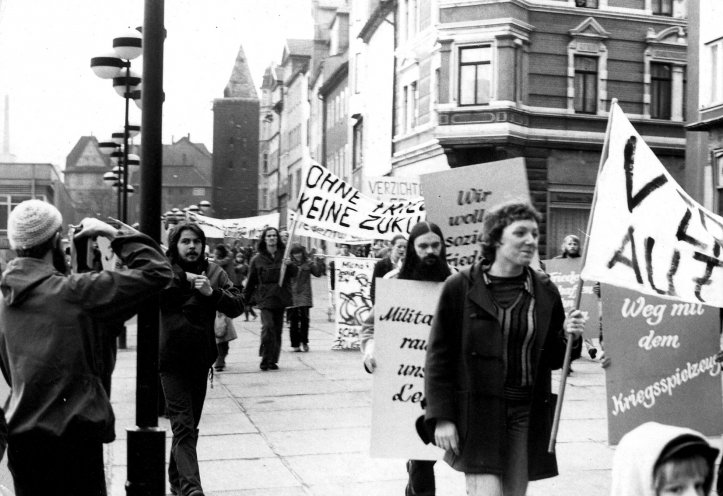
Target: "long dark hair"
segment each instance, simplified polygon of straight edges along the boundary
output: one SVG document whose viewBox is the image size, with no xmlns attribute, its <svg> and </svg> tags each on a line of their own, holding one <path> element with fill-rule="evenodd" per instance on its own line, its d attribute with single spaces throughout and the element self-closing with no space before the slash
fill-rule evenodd
<svg viewBox="0 0 723 496">
<path fill-rule="evenodd" d="M 166 255 L 172 263 L 179 263 L 180 259 L 177 246 L 183 231 L 188 230 L 196 234 L 201 241 L 202 245 L 201 247 L 200 260 L 205 260 L 206 237 L 202 229 L 196 223 L 190 222 L 182 222 L 172 229 L 168 237 L 168 248 Z"/>
<path fill-rule="evenodd" d="M 259 240 L 257 252 L 262 253 L 270 256 L 266 245 L 265 238 L 266 234 L 273 229 L 277 235 L 277 251 L 284 252 L 285 250 L 285 245 L 281 239 L 280 234 L 278 229 L 274 227 L 266 227 L 262 232 Z"/>
<path fill-rule="evenodd" d="M 417 255 L 414 245 L 416 239 L 425 234 L 431 232 L 440 237 L 441 247 L 438 264 L 424 271 L 425 275 L 424 280 L 443 281 L 452 273 L 446 261 L 446 248 L 442 232 L 438 225 L 426 221 L 417 223 L 412 229 L 407 244 L 405 257 L 402 266 L 398 275 L 399 279 L 419 279 L 422 262 Z"/>
</svg>

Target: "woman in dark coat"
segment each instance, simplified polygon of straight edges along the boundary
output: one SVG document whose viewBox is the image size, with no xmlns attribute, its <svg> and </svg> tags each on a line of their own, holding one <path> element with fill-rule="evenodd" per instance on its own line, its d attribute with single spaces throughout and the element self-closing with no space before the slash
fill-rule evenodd
<svg viewBox="0 0 723 496">
<path fill-rule="evenodd" d="M 291 280 L 292 300 L 292 305 L 287 311 L 290 328 L 290 340 L 293 351 L 298 352 L 302 351 L 309 352 L 308 340 L 309 326 L 309 311 L 313 304 L 313 297 L 311 283 L 311 276 L 320 277 L 323 272 L 323 266 L 321 261 L 317 259 L 310 259 L 304 246 L 295 243 L 290 250 L 291 261 L 298 269 L 297 275 Z"/>
<path fill-rule="evenodd" d="M 445 461 L 466 475 L 467 494 L 473 496 L 524 496 L 529 481 L 558 475 L 555 456 L 547 452 L 556 397 L 551 393 L 551 370 L 562 367 L 566 343 L 565 333 L 581 334 L 583 326 L 582 313 L 572 313 L 566 324 L 559 292 L 547 276 L 528 268 L 537 251 L 539 213 L 527 203 L 503 204 L 485 214 L 483 229 L 483 262 L 450 277 L 445 283 L 434 319 L 428 345 L 425 368 L 426 420 L 438 446 L 446 450 Z"/>
<path fill-rule="evenodd" d="M 258 253 L 251 259 L 248 278 L 244 293 L 245 301 L 254 301 L 261 313 L 261 345 L 260 354 L 262 358 L 259 368 L 264 371 L 278 369 L 278 362 L 280 354 L 282 333 L 285 307 L 292 305 L 290 286 L 290 279 L 296 275 L 298 270 L 296 266 L 283 259 L 285 247 L 279 236 L 279 232 L 276 228 L 268 227 L 262 232 L 258 248 Z M 284 277 L 283 286 L 279 286 L 282 264 L 287 266 Z"/>
</svg>

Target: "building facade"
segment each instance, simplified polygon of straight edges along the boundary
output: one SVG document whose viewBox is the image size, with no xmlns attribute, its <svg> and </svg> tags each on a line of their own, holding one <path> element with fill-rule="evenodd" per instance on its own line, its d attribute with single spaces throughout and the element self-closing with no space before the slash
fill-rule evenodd
<svg viewBox="0 0 723 496">
<path fill-rule="evenodd" d="M 83 136 L 78 141 L 67 157 L 64 173 L 65 185 L 78 213 L 83 216 L 96 216 L 100 218 L 115 217 L 119 218 L 118 194 L 103 178 L 104 174 L 111 171 L 112 166 L 110 158 L 99 150 L 97 137 L 91 136 Z"/>
<path fill-rule="evenodd" d="M 213 101 L 214 131 L 212 180 L 213 188 L 211 202 L 216 216 L 220 218 L 234 218 L 257 216 L 259 187 L 258 179 L 260 102 L 250 72 L 243 48 L 240 46 L 229 81 L 224 91 L 224 97 Z"/>
<path fill-rule="evenodd" d="M 720 21 L 723 17 L 723 3 L 715 0 L 701 0 L 697 2 L 690 2 L 689 9 L 690 30 L 689 63 L 690 75 L 688 89 L 688 131 L 687 168 L 702 193 L 697 199 L 707 208 L 723 216 L 723 125 L 723 25 Z"/>
<path fill-rule="evenodd" d="M 281 67 L 272 62 L 266 69 L 263 78 L 261 89 L 260 114 L 259 161 L 259 202 L 258 211 L 260 215 L 278 211 L 279 195 L 278 191 L 279 177 L 280 151 L 279 147 L 281 114 L 283 105 L 283 83 Z"/>
<path fill-rule="evenodd" d="M 394 175 L 411 175 L 515 157 L 525 157 L 531 200 L 545 217 L 541 226 L 541 257 L 556 255 L 563 237 L 569 233 L 581 234 L 586 228 L 611 100 L 615 97 L 623 111 L 676 180 L 685 188 L 685 104 L 687 32 L 686 2 L 679 0 L 507 0 L 498 1 L 398 0 L 396 7 L 396 32 L 392 170 Z"/>
</svg>

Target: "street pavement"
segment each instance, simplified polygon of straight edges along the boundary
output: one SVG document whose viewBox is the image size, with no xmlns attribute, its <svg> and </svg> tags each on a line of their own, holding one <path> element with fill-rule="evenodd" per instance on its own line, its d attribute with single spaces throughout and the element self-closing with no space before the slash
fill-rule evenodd
<svg viewBox="0 0 723 496">
<path fill-rule="evenodd" d="M 214 375 L 213 388 L 209 388 L 200 427 L 198 450 L 203 487 L 208 496 L 403 496 L 406 482 L 405 459 L 373 459 L 369 457 L 372 376 L 364 371 L 359 351 L 331 351 L 335 325 L 327 320 L 328 296 L 325 279 L 313 279 L 315 306 L 311 312 L 310 353 L 293 353 L 289 349 L 288 330 L 284 330 L 282 354 L 277 371 L 260 372 L 258 354 L 260 322 L 234 319 L 240 337 L 232 342 L 226 370 Z M 613 451 L 607 444 L 603 371 L 599 363 L 584 357 L 573 363 L 574 372 L 568 379 L 557 445 L 560 476 L 530 484 L 528 496 L 608 495 Z M 119 351 L 112 387 L 112 402 L 116 417 L 117 441 L 106 446 L 105 454 L 109 494 L 117 496 L 125 495 L 126 472 L 126 429 L 133 426 L 135 418 L 136 329 L 134 320 L 128 323 L 128 349 Z M 438 461 L 435 468 L 438 496 L 464 495 L 464 476 Z M 168 420 L 160 417 L 158 425 L 166 431 L 166 460 L 169 454 L 171 433 Z M 0 466 L 0 486 L 13 487 L 4 460 Z M 0 397 L 5 398 L 8 392 L 4 385 Z M 555 373 L 553 389 L 559 388 Z"/>
<path fill-rule="evenodd" d="M 245 322 L 243 316 L 234 320 L 240 338 L 232 342 L 226 370 L 214 375 L 213 388 L 209 388 L 201 423 L 198 450 L 203 487 L 207 495 L 266 496 L 402 496 L 406 482 L 405 459 L 373 459 L 369 457 L 372 376 L 364 371 L 359 351 L 331 351 L 335 325 L 327 320 L 328 294 L 324 279 L 314 279 L 315 307 L 311 310 L 310 353 L 294 353 L 289 349 L 288 330 L 284 330 L 282 353 L 277 371 L 260 372 L 258 353 L 260 320 Z M 568 380 L 557 446 L 560 476 L 530 484 L 527 496 L 608 495 L 613 449 L 607 446 L 603 371 L 598 362 L 583 358 L 573 363 L 574 372 Z M 126 428 L 132 427 L 135 416 L 135 325 L 129 326 L 129 349 L 120 351 L 112 385 L 112 402 L 117 419 L 116 428 L 118 439 L 105 450 L 110 495 L 125 496 L 126 468 Z M 464 476 L 438 461 L 435 468 L 438 496 L 464 495 Z M 168 420 L 160 417 L 159 425 L 167 434 L 166 460 L 169 454 L 171 433 Z M 558 388 L 557 373 L 552 387 Z"/>
</svg>

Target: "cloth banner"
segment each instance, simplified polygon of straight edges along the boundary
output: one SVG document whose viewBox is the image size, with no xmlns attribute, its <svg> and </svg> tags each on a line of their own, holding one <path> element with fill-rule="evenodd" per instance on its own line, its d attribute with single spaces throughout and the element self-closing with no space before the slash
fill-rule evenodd
<svg viewBox="0 0 723 496">
<path fill-rule="evenodd" d="M 372 303 L 370 294 L 373 269 L 377 259 L 346 257 L 334 257 L 334 275 L 335 279 L 334 294 L 336 313 L 336 335 L 332 346 L 332 350 L 353 349 L 359 349 L 359 333 L 362 324 L 370 314 L 372 307 Z"/>
<path fill-rule="evenodd" d="M 473 264 L 481 259 L 481 251 L 482 221 L 485 210 L 507 201 L 516 200 L 530 202 L 529 191 L 524 158 L 515 158 L 506 160 L 473 165 L 422 175 L 421 180 L 428 220 L 438 225 L 442 231 L 446 248 L 447 262 L 452 267 L 462 268 Z"/>
<path fill-rule="evenodd" d="M 423 459 L 430 460 L 440 459 L 445 452 L 431 444 L 425 446 L 415 428 L 415 420 L 425 412 L 420 406 L 424 396 L 424 370 L 426 350 L 433 315 L 443 283 L 390 279 L 377 279 L 376 291 L 374 346 L 377 366 L 373 376 L 371 436 L 370 455 L 377 458 Z"/>
<path fill-rule="evenodd" d="M 417 199 L 422 197 L 421 186 L 419 177 L 378 176 L 367 176 L 364 180 L 362 188 L 362 193 L 378 201 L 393 202 L 397 202 Z"/>
<path fill-rule="evenodd" d="M 189 212 L 186 217 L 191 221 L 197 223 L 207 237 L 212 238 L 234 238 L 257 239 L 266 227 L 273 227 L 278 228 L 279 224 L 279 213 L 274 213 L 253 217 L 230 219 L 219 219 L 205 216 Z"/>
<path fill-rule="evenodd" d="M 560 293 L 564 309 L 566 314 L 575 309 L 575 301 L 580 279 L 580 271 L 583 259 L 579 258 L 557 258 L 544 261 L 545 269 L 551 280 L 557 287 Z M 599 337 L 599 324 L 600 314 L 598 297 L 594 293 L 595 282 L 584 280 L 581 295 L 579 310 L 583 313 L 586 323 L 583 337 L 591 339 Z"/>
<path fill-rule="evenodd" d="M 416 223 L 425 220 L 426 214 L 423 199 L 392 203 L 380 202 L 361 194 L 360 191 L 317 163 L 312 163 L 305 172 L 302 186 L 295 211 L 300 219 L 310 227 L 339 232 L 347 236 L 366 240 L 377 239 L 390 239 L 397 234 L 407 234 Z"/>
<path fill-rule="evenodd" d="M 723 218 L 705 209 L 691 198 L 674 180 L 640 137 L 617 104 L 612 104 L 607 156 L 596 183 L 596 202 L 593 209 L 587 256 L 582 273 L 582 279 L 604 282 L 655 296 L 714 306 L 723 307 L 723 258 L 720 253 L 723 242 Z"/>
<path fill-rule="evenodd" d="M 609 285 L 601 286 L 604 343 L 606 353 L 612 360 L 606 371 L 606 382 L 609 444 L 617 444 L 623 435 L 644 422 L 651 421 L 693 428 L 708 436 L 718 436 L 723 427 L 720 365 L 715 362 L 715 355 L 719 348 L 719 310 L 699 303 L 676 302 Z"/>
<path fill-rule="evenodd" d="M 367 244 L 373 241 L 369 239 L 362 239 L 348 235 L 343 232 L 336 230 L 308 225 L 299 218 L 293 210 L 287 210 L 287 226 L 291 226 L 294 221 L 297 221 L 295 233 L 295 236 L 303 236 L 320 239 L 339 244 L 343 243 L 348 244 Z"/>
</svg>

